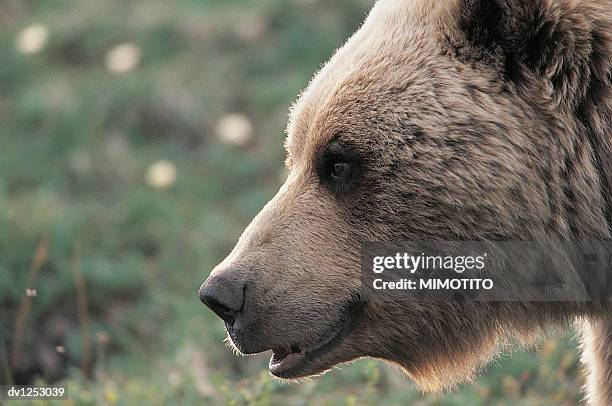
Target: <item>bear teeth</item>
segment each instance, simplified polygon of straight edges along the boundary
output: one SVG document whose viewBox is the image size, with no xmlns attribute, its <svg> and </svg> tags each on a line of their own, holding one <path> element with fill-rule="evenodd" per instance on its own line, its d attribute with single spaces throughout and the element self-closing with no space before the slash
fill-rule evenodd
<svg viewBox="0 0 612 406">
<path fill-rule="evenodd" d="M 280 349 L 274 349 L 273 352 L 274 358 L 279 361 L 285 358 L 290 352 L 283 348 L 278 348 Z"/>
<path fill-rule="evenodd" d="M 273 352 L 274 359 L 277 361 L 281 361 L 285 358 L 290 354 L 295 353 L 301 353 L 303 352 L 299 344 L 292 344 L 294 345 L 283 347 L 285 348 L 277 348 L 272 350 Z"/>
</svg>

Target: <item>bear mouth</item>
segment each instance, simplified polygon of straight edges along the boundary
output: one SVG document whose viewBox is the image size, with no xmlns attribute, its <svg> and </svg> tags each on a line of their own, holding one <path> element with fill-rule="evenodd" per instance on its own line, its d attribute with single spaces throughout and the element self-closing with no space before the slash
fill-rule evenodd
<svg viewBox="0 0 612 406">
<path fill-rule="evenodd" d="M 338 329 L 327 334 L 325 338 L 313 344 L 307 345 L 296 343 L 290 346 L 272 348 L 273 353 L 269 361 L 269 370 L 271 374 L 279 378 L 288 379 L 293 379 L 318 373 L 330 368 L 325 366 L 326 362 L 325 359 L 335 355 L 334 352 L 347 335 L 349 335 L 358 319 L 364 304 L 361 300 L 355 299 L 345 306 L 344 316 Z"/>
<path fill-rule="evenodd" d="M 328 336 L 328 338 L 315 344 L 307 347 L 299 344 L 294 344 L 288 348 L 278 348 L 272 349 L 273 353 L 269 362 L 269 370 L 275 376 L 286 379 L 296 378 L 305 375 L 304 372 L 312 362 L 317 360 L 334 350 L 345 335 L 345 330 L 344 328 L 336 333 Z"/>
</svg>

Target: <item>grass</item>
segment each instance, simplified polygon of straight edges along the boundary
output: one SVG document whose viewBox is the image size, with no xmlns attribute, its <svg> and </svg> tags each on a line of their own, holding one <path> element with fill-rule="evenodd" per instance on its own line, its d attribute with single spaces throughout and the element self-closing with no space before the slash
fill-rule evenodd
<svg viewBox="0 0 612 406">
<path fill-rule="evenodd" d="M 498 359 L 476 383 L 439 396 L 424 395 L 397 371 L 374 360 L 361 360 L 325 376 L 290 386 L 271 379 L 266 371 L 267 356 L 237 358 L 225 347 L 222 323 L 197 302 L 196 290 L 215 264 L 230 250 L 243 228 L 275 192 L 284 177 L 282 139 L 288 106 L 320 65 L 359 25 L 371 3 L 365 0 L 264 0 L 256 2 L 237 0 L 61 1 L 5 0 L 0 5 L 0 146 L 0 354 L 9 354 L 15 347 L 15 329 L 19 329 L 20 362 L 0 362 L 1 382 L 68 384 L 70 404 L 195 404 L 316 405 L 409 404 L 421 405 L 576 404 L 581 384 L 574 339 L 568 334 L 544 340 L 541 353 L 521 351 Z M 252 126 L 245 141 L 236 142 L 231 134 L 219 134 L 219 120 L 236 112 Z M 48 251 L 35 279 L 28 281 L 28 271 L 40 241 L 49 241 Z M 38 291 L 17 325 L 16 320 L 27 287 Z M 152 168 L 161 162 L 169 162 L 176 172 L 151 178 Z M 125 51 L 114 66 L 110 60 Z"/>
</svg>

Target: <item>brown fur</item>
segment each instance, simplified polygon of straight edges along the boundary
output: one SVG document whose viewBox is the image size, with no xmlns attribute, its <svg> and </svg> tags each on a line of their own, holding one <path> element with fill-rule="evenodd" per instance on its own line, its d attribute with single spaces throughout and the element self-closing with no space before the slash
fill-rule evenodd
<svg viewBox="0 0 612 406">
<path fill-rule="evenodd" d="M 366 302 L 360 300 L 360 242 L 371 240 L 609 240 L 611 236 L 612 180 L 612 105 L 611 88 L 612 50 L 612 1 L 495 0 L 411 1 L 381 0 L 361 28 L 318 73 L 292 109 L 286 144 L 290 174 L 285 184 L 248 227 L 233 251 L 212 273 L 246 281 L 243 310 L 228 333 L 239 351 L 251 353 L 294 345 L 310 346 L 341 333 L 334 349 L 311 361 L 291 378 L 319 373 L 338 363 L 369 355 L 397 364 L 426 389 L 436 390 L 469 379 L 496 352 L 496 343 L 512 338 L 530 338 L 548 326 L 565 325 L 579 317 L 584 325 L 583 358 L 589 374 L 587 395 L 592 405 L 612 405 L 612 317 L 608 303 L 479 303 L 433 302 L 397 303 L 374 297 Z M 351 162 L 351 181 L 338 185 L 326 179 L 330 154 Z"/>
</svg>

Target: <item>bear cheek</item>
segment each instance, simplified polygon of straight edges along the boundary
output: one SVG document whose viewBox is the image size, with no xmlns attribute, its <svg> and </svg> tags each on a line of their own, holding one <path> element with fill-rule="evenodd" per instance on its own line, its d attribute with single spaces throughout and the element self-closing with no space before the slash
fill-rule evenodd
<svg viewBox="0 0 612 406">
<path fill-rule="evenodd" d="M 235 278 L 242 279 L 246 288 L 242 313 L 235 318 L 233 328 L 235 344 L 246 343 L 244 347 L 260 349 L 262 342 L 294 341 L 299 342 L 316 342 L 324 338 L 338 321 L 343 318 L 342 310 L 359 288 L 359 253 L 350 251 L 352 246 L 346 236 L 348 227 L 337 214 L 337 209 L 330 197 L 303 182 L 293 180 L 284 185 L 279 192 L 254 219 L 244 232 L 235 248 L 225 261 L 216 268 L 214 273 L 241 273 Z M 259 342 L 252 337 L 260 337 Z"/>
</svg>

